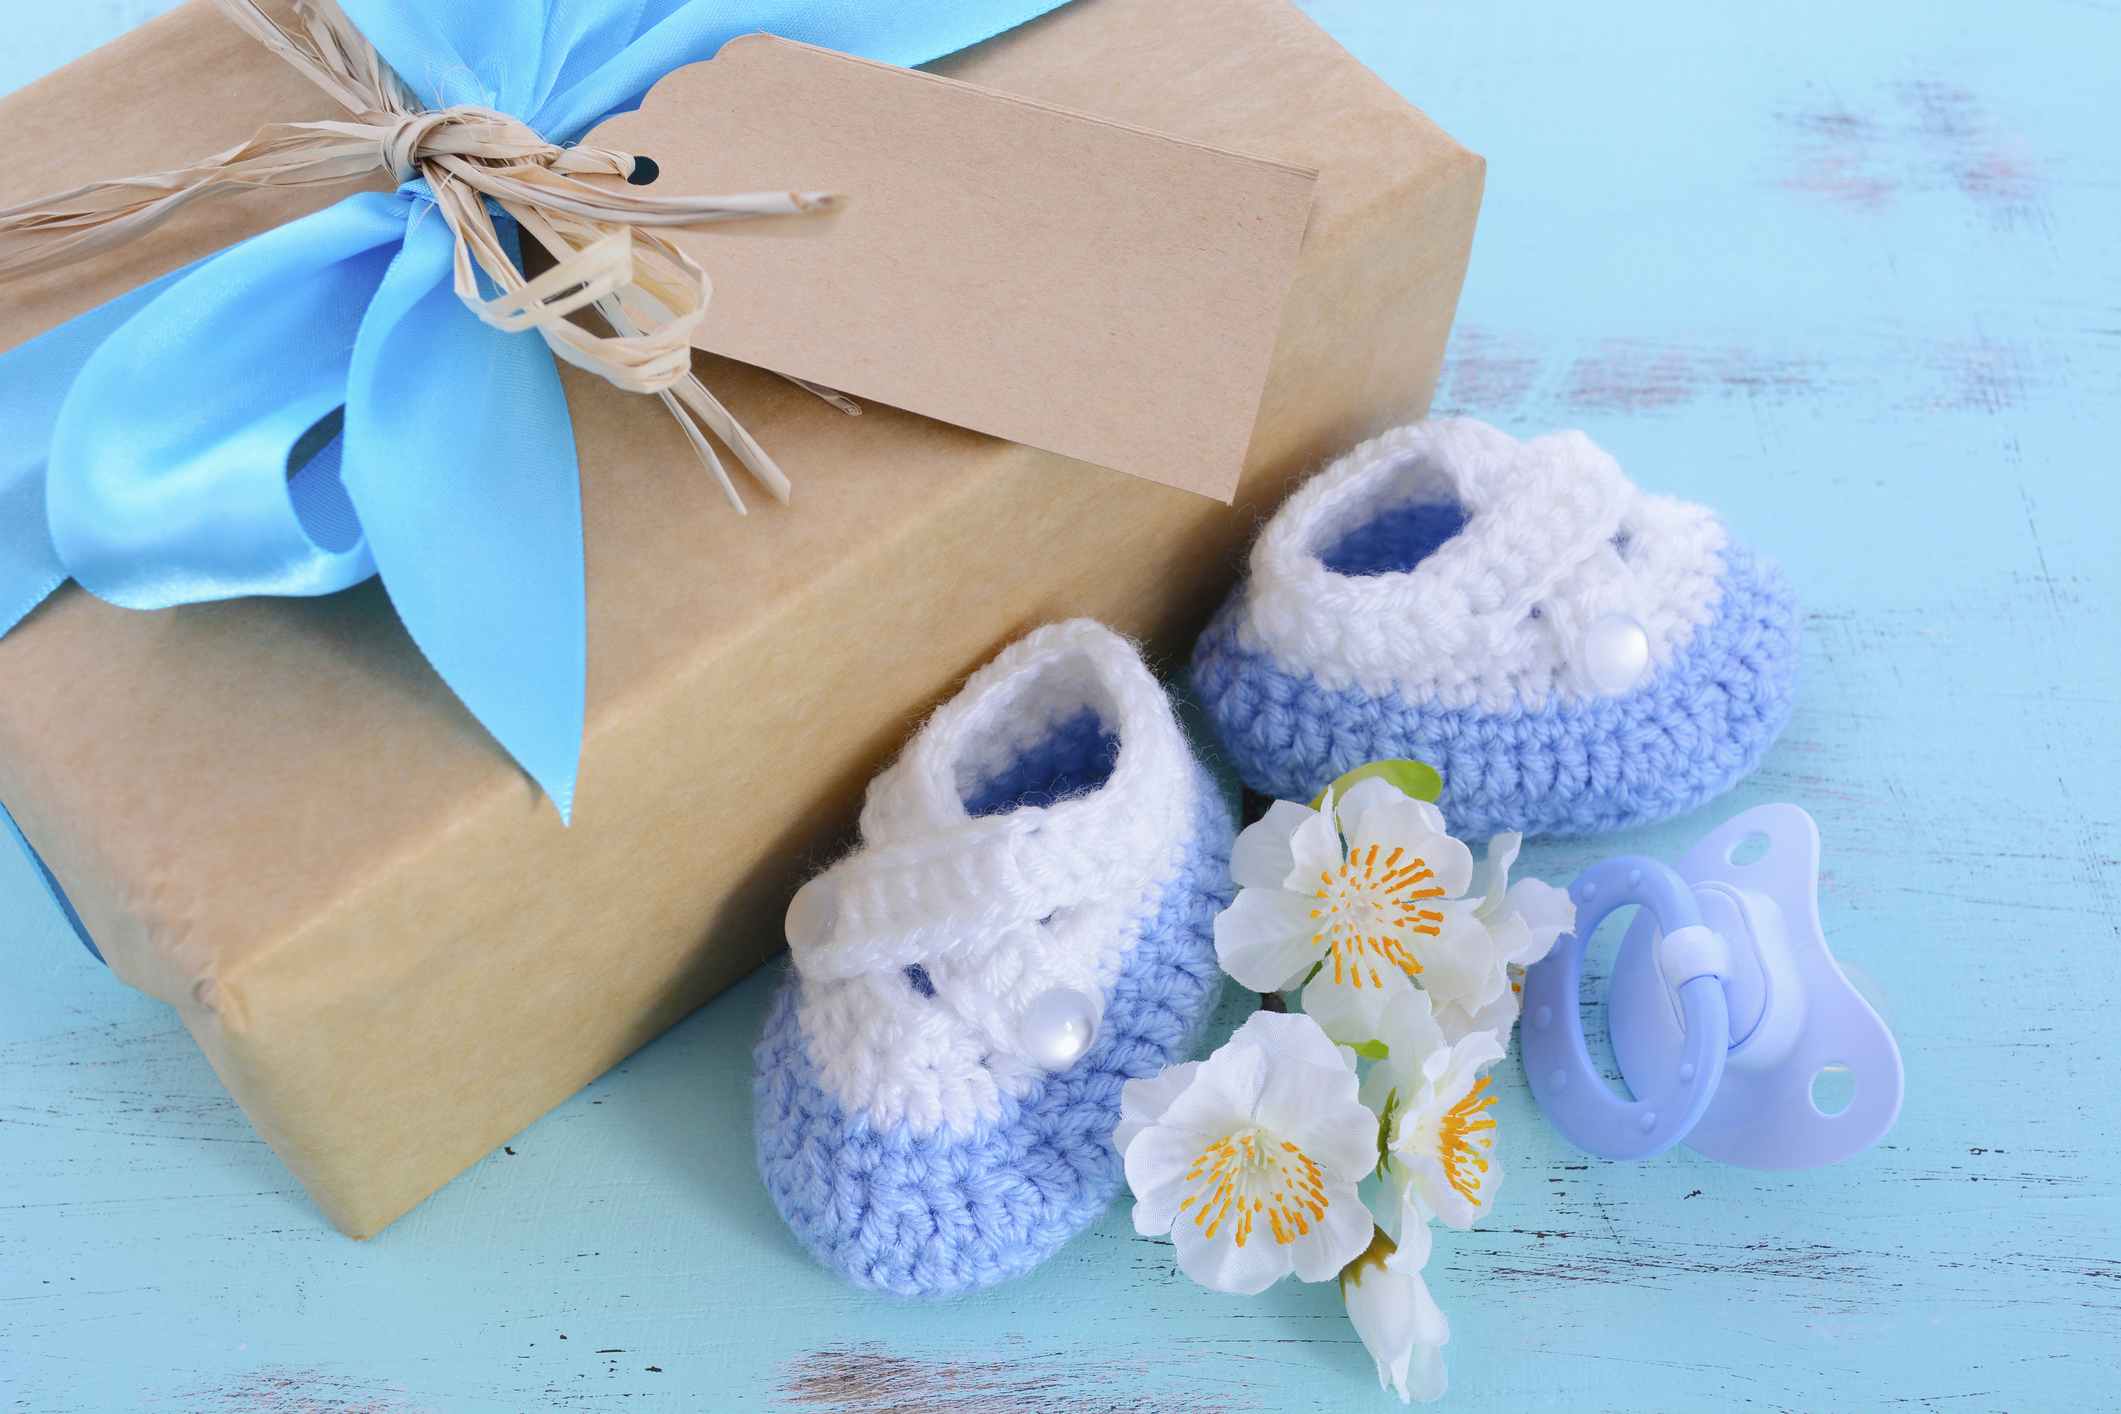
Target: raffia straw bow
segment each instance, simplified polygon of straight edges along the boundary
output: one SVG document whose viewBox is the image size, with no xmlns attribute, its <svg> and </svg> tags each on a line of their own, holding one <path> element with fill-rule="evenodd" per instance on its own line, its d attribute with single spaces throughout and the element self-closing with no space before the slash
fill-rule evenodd
<svg viewBox="0 0 2121 1414">
<path fill-rule="evenodd" d="M 247 189 L 333 184 L 382 168 L 401 181 L 423 176 L 455 241 L 454 292 L 485 323 L 510 333 L 534 328 L 559 357 L 625 390 L 660 397 L 739 513 L 745 507 L 705 432 L 718 436 L 777 500 L 787 501 L 790 483 L 772 459 L 692 372 L 691 336 L 705 315 L 713 287 L 701 266 L 653 228 L 819 211 L 835 202 L 829 193 L 775 192 L 713 196 L 657 196 L 585 183 L 583 175 L 633 177 L 638 159 L 619 150 L 550 144 L 513 116 L 475 106 L 425 110 L 332 0 L 295 0 L 293 26 L 268 15 L 257 0 L 216 0 L 232 21 L 300 71 L 354 116 L 350 120 L 268 124 L 248 141 L 177 170 L 94 183 L 0 211 L 0 279 L 59 267 L 150 232 L 194 200 Z M 553 268 L 527 280 L 510 258 L 483 198 L 490 198 L 554 257 Z M 600 333 L 570 317 L 594 306 L 612 331 Z M 847 412 L 859 409 L 833 391 L 791 379 Z M 483 272 L 498 295 L 485 298 L 475 272 Z"/>
</svg>

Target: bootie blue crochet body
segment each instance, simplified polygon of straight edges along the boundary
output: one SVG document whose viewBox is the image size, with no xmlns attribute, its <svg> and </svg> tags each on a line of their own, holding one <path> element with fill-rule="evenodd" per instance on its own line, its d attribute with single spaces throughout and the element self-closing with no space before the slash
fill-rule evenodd
<svg viewBox="0 0 2121 1414">
<path fill-rule="evenodd" d="M 1354 450 L 1304 486 L 1272 520 L 1253 549 L 1249 576 L 1195 646 L 1192 687 L 1248 786 L 1270 797 L 1306 801 L 1343 772 L 1373 759 L 1414 758 L 1438 768 L 1445 783 L 1440 804 L 1455 833 L 1589 834 L 1654 821 L 1692 809 L 1751 772 L 1788 720 L 1799 650 L 1795 597 L 1777 568 L 1733 543 L 1708 509 L 1637 490 L 1609 457 L 1576 432 L 1520 443 L 1480 423 L 1454 419 L 1398 429 Z"/>
<path fill-rule="evenodd" d="M 1162 691 L 1124 639 L 1083 621 L 1034 632 L 974 677 L 869 788 L 859 849 L 804 887 L 788 913 L 792 972 L 774 1000 L 755 1059 L 759 1168 L 773 1201 L 797 1237 L 822 1262 L 859 1284 L 908 1295 L 940 1295 L 987 1285 L 1030 1270 L 1103 1212 L 1124 1182 L 1112 1139 L 1123 1083 L 1188 1058 L 1220 990 L 1212 920 L 1234 893 L 1226 869 L 1235 827 L 1230 805 L 1192 757 Z"/>
</svg>

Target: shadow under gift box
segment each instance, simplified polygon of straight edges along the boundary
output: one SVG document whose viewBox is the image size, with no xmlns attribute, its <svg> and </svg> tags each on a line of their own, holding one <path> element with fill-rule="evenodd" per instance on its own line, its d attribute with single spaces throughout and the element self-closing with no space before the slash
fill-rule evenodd
<svg viewBox="0 0 2121 1414">
<path fill-rule="evenodd" d="M 0 793 L 122 980 L 173 1004 L 251 1120 L 340 1229 L 368 1236 L 770 955 L 789 892 L 849 831 L 863 787 L 926 710 L 1006 642 L 1044 621 L 1088 614 L 1145 639 L 1169 668 L 1230 585 L 1256 522 L 1308 468 L 1369 433 L 1426 411 L 1466 266 L 1484 167 L 1282 0 L 1082 0 L 934 68 L 952 77 L 1322 172 L 1235 507 L 877 406 L 851 419 L 766 374 L 713 360 L 708 381 L 798 480 L 796 504 L 735 518 L 660 406 L 564 369 L 582 469 L 588 588 L 588 717 L 575 822 L 570 829 L 424 664 L 375 582 L 323 600 L 259 599 L 141 613 L 65 589 L 0 643 Z M 0 104 L 12 156 L 0 173 L 0 207 L 89 180 L 155 171 L 240 141 L 265 122 L 338 116 L 320 92 L 198 0 Z M 13 284 L 0 304 L 2 349 L 179 265 L 336 198 L 348 189 L 259 194 L 197 205 L 153 237 L 64 272 Z"/>
</svg>

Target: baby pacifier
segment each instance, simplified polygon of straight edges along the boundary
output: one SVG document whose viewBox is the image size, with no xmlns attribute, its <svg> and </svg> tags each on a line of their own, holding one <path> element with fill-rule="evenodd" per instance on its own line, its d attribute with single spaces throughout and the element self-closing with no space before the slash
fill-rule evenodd
<svg viewBox="0 0 2121 1414">
<path fill-rule="evenodd" d="M 1905 1081 L 1897 1045 L 1883 1020 L 1837 965 L 1825 942 L 1817 910 L 1819 835 L 1813 819 L 1796 805 L 1777 803 L 1749 809 L 1711 832 L 1672 867 L 1644 857 L 1617 857 L 1592 865 L 1570 886 L 1578 926 L 1525 974 L 1521 1048 L 1533 1095 L 1546 1116 L 1573 1144 L 1602 1158 L 1644 1159 L 1683 1141 L 1708 1158 L 1759 1169 L 1804 1169 L 1847 1159 L 1883 1137 L 1898 1116 Z M 1589 1060 L 1577 998 L 1586 944 L 1610 913 L 1627 906 L 1640 906 L 1618 953 L 1607 996 L 1609 1033 L 1631 1101 L 1614 1093 Z M 1844 1069 L 1854 1091 L 1845 1108 L 1829 1114 L 1813 1098 L 1816 1079 Z"/>
</svg>

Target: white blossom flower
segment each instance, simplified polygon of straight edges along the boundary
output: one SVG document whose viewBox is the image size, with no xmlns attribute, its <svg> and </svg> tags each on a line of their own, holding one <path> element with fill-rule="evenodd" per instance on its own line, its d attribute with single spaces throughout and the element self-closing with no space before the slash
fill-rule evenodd
<svg viewBox="0 0 2121 1414">
<path fill-rule="evenodd" d="M 1520 1013 L 1523 970 L 1544 958 L 1560 936 L 1575 927 L 1575 905 L 1566 891 L 1530 877 L 1511 884 L 1508 875 L 1521 850 L 1522 835 L 1513 832 L 1494 836 L 1490 841 L 1473 890 L 1479 900 L 1473 912 L 1489 932 L 1494 956 L 1504 965 L 1506 985 L 1484 1004 L 1469 1008 L 1459 997 L 1439 1002 L 1435 1015 L 1446 1039 L 1454 1042 L 1475 1031 L 1491 1031 L 1505 1042 Z"/>
<path fill-rule="evenodd" d="M 1414 986 L 1360 989 L 1307 986 L 1300 997 L 1304 1013 L 1313 1017 L 1353 1064 L 1358 1059 L 1391 1062 L 1394 1068 L 1416 1076 L 1430 1055 L 1450 1044 L 1433 1013 L 1429 995 Z"/>
<path fill-rule="evenodd" d="M 1365 1248 L 1373 1223 L 1356 1186 L 1378 1164 L 1378 1119 L 1359 1102 L 1359 1081 L 1317 1023 L 1307 1016 L 1257 1012 L 1210 1058 L 1123 1086 L 1121 1124 L 1114 1135 L 1135 1200 L 1134 1225 L 1143 1235 L 1172 1235 L 1180 1269 L 1211 1290 L 1256 1294 L 1292 1271 L 1303 1281 L 1332 1279 Z"/>
<path fill-rule="evenodd" d="M 1401 1238 L 1432 1216 L 1455 1228 L 1467 1228 L 1490 1208 L 1503 1173 L 1496 1146 L 1497 1126 L 1489 1077 L 1479 1072 L 1504 1056 L 1502 1040 L 1493 1033 L 1479 1030 L 1425 1057 L 1416 1068 L 1385 1060 L 1363 1082 L 1364 1098 L 1382 1118 L 1386 1148 L 1384 1174 L 1401 1195 Z"/>
<path fill-rule="evenodd" d="M 1431 1233 L 1426 1224 L 1416 1224 L 1396 1243 L 1381 1229 L 1375 1230 L 1370 1246 L 1341 1272 L 1340 1286 L 1349 1316 L 1376 1365 L 1380 1386 L 1392 1388 L 1404 1403 L 1412 1399 L 1428 1402 L 1441 1398 L 1446 1389 L 1446 1371 L 1441 1348 L 1449 1339 L 1449 1324 L 1429 1292 L 1422 1273 L 1431 1252 Z"/>
<path fill-rule="evenodd" d="M 1123 1084 L 1121 1096 L 1121 1118 L 1115 1129 L 1112 1142 L 1116 1151 L 1123 1156 L 1137 1135 L 1158 1121 L 1171 1105 L 1191 1084 L 1204 1062 L 1192 1061 L 1170 1066 L 1154 1076 L 1129 1080 Z"/>
<path fill-rule="evenodd" d="M 1241 892 L 1215 922 L 1217 953 L 1225 971 L 1246 986 L 1265 992 L 1294 988 L 1396 991 L 1418 980 L 1440 1010 L 1448 1004 L 1473 1015 L 1508 990 L 1504 965 L 1466 893 L 1474 873 L 1468 848 L 1445 832 L 1443 816 L 1433 805 L 1407 796 L 1385 780 L 1361 780 L 1337 800 L 1329 793 L 1318 810 L 1280 801 L 1238 838 L 1230 867 Z"/>
</svg>

